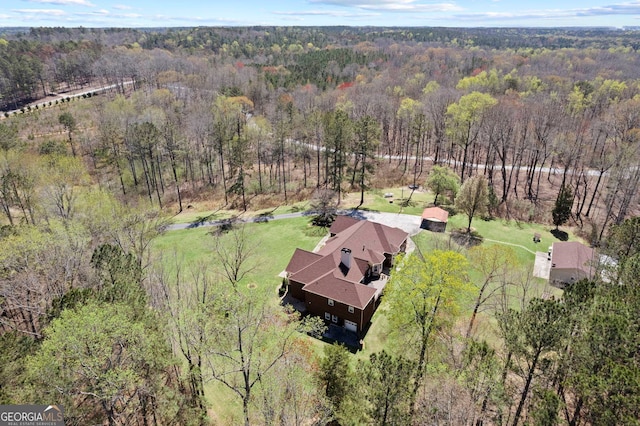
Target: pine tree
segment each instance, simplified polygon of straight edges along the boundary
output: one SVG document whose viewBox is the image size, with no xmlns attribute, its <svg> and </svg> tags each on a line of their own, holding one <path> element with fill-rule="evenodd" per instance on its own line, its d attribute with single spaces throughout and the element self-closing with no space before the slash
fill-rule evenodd
<svg viewBox="0 0 640 426">
<path fill-rule="evenodd" d="M 558 194 L 556 201 L 555 206 L 552 212 L 553 219 L 553 223 L 556 227 L 556 231 L 558 227 L 563 224 L 569 219 L 571 215 L 571 211 L 573 203 L 573 194 L 570 188 L 562 185 Z"/>
</svg>

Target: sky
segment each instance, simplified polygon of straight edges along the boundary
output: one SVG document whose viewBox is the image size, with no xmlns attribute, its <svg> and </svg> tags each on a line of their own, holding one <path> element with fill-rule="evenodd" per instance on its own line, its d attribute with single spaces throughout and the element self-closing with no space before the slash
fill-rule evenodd
<svg viewBox="0 0 640 426">
<path fill-rule="evenodd" d="M 44 26 L 49 27 L 169 27 L 192 26 L 250 26 L 254 25 L 309 26 L 343 25 L 352 26 L 435 26 L 458 27 L 525 27 L 604 26 L 611 27 L 640 26 L 640 0 L 629 1 L 617 0 L 406 0 L 143 0 L 0 0 L 0 27 Z"/>
</svg>

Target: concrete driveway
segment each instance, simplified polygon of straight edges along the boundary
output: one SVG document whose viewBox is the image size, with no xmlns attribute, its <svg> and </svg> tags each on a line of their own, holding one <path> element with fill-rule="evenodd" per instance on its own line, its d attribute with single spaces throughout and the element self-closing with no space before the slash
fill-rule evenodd
<svg viewBox="0 0 640 426">
<path fill-rule="evenodd" d="M 536 257 L 535 259 L 533 275 L 536 277 L 542 278 L 548 280 L 550 273 L 551 262 L 548 258 L 547 253 L 543 252 L 536 252 Z"/>
<path fill-rule="evenodd" d="M 362 211 L 354 211 L 350 216 L 368 220 L 386 225 L 388 226 L 400 228 L 411 235 L 416 235 L 420 230 L 421 218 L 420 216 L 396 213 L 386 213 Z"/>
</svg>

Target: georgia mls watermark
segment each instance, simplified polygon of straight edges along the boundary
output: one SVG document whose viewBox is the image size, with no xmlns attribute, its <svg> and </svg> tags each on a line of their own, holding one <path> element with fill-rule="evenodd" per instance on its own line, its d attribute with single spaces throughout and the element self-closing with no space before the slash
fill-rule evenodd
<svg viewBox="0 0 640 426">
<path fill-rule="evenodd" d="M 64 412 L 62 406 L 54 405 L 0 405 L 0 426 L 64 426 Z"/>
</svg>

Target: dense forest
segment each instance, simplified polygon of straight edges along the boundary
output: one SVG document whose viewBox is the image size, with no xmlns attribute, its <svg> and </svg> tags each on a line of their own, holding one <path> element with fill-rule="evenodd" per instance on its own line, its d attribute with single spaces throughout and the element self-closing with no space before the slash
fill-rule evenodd
<svg viewBox="0 0 640 426">
<path fill-rule="evenodd" d="M 238 400 L 240 422 L 247 424 L 560 424 L 640 424 L 640 291 L 640 229 L 637 186 L 640 182 L 640 31 L 604 29 L 514 29 L 291 27 L 201 28 L 161 29 L 30 28 L 23 31 L 0 30 L 0 292 L 0 404 L 56 402 L 64 406 L 67 424 L 151 425 L 220 423 L 209 384 L 216 383 Z M 218 208 L 242 212 L 308 200 L 320 189 L 331 190 L 339 204 L 344 194 L 403 185 L 428 185 L 439 172 L 454 182 L 487 181 L 488 216 L 526 222 L 574 226 L 578 234 L 612 258 L 606 274 L 568 287 L 560 297 L 542 298 L 531 292 L 532 278 L 516 268 L 513 253 L 491 246 L 453 247 L 409 257 L 384 294 L 391 332 L 384 350 L 359 360 L 342 347 L 326 345 L 319 355 L 308 339 L 323 326 L 275 305 L 269 282 L 262 297 L 246 296 L 238 284 L 251 266 L 251 253 L 244 227 L 213 237 L 212 255 L 219 267 L 185 264 L 178 255 L 153 251 L 154 240 L 166 231 L 170 218 L 198 200 L 214 200 Z M 479 337 L 466 315 L 482 305 L 492 338 Z M 442 191 L 440 202 L 455 211 L 455 191 Z"/>
</svg>

